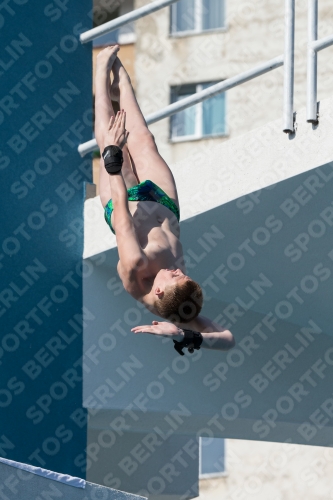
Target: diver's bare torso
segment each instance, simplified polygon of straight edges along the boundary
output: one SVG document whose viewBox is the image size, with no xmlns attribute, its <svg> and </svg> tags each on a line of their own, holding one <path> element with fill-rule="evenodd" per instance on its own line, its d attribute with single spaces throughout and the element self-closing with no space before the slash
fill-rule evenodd
<svg viewBox="0 0 333 500">
<path fill-rule="evenodd" d="M 148 260 L 147 265 L 142 269 L 137 269 L 137 276 L 136 285 L 129 290 L 127 290 L 134 298 L 139 299 L 150 291 L 153 280 L 161 268 L 179 268 L 186 274 L 183 256 L 183 250 L 179 239 L 180 229 L 178 221 L 175 215 L 166 207 L 157 202 L 145 201 L 128 201 L 129 210 L 133 218 L 134 224 L 139 242 Z M 117 268 L 119 276 L 123 282 L 121 261 L 119 261 Z M 111 222 L 113 222 L 114 211 L 111 216 Z"/>
</svg>

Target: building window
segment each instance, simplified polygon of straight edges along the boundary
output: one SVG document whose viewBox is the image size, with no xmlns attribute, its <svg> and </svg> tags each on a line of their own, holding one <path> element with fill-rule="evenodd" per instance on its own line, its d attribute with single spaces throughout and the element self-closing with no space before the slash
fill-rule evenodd
<svg viewBox="0 0 333 500">
<path fill-rule="evenodd" d="M 226 474 L 225 459 L 225 440 L 221 438 L 212 438 L 200 437 L 199 470 L 199 477 L 201 478 L 219 476 Z"/>
<path fill-rule="evenodd" d="M 179 1 L 171 5 L 171 34 L 187 33 L 191 34 L 200 32 L 225 28 L 225 4 L 224 0 L 179 0 Z"/>
<path fill-rule="evenodd" d="M 171 116 L 171 139 L 175 141 L 180 140 L 198 139 L 208 137 L 226 135 L 226 112 L 225 93 L 224 92 L 215 96 Z M 171 88 L 171 103 L 176 102 L 207 88 L 218 82 L 184 85 Z"/>
</svg>

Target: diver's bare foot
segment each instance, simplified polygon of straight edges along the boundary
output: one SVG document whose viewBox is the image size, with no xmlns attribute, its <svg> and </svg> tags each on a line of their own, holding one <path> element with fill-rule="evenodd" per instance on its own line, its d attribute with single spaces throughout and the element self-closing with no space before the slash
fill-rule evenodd
<svg viewBox="0 0 333 500">
<path fill-rule="evenodd" d="M 115 101 L 119 102 L 120 96 L 120 85 L 124 78 L 125 79 L 129 82 L 130 82 L 130 78 L 127 72 L 118 57 L 116 57 L 112 66 L 113 80 L 110 89 L 110 96 L 113 101 Z"/>
<path fill-rule="evenodd" d="M 118 44 L 111 46 L 107 47 L 100 52 L 97 56 L 96 63 L 96 71 L 97 75 L 103 74 L 109 78 L 110 76 L 110 72 L 115 60 L 116 60 L 117 54 L 120 48 Z"/>
</svg>

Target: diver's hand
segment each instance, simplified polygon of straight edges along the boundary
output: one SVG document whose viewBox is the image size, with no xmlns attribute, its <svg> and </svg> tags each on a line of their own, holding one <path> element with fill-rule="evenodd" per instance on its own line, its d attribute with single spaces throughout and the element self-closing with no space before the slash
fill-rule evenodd
<svg viewBox="0 0 333 500">
<path fill-rule="evenodd" d="M 118 111 L 117 115 L 111 117 L 109 122 L 107 134 L 105 136 L 104 143 L 104 147 L 111 145 L 118 146 L 121 150 L 126 143 L 129 132 L 125 130 L 126 112 L 123 110 Z"/>
<path fill-rule="evenodd" d="M 175 339 L 177 336 L 179 339 L 183 338 L 184 334 L 182 330 L 172 323 L 166 322 L 152 321 L 152 325 L 147 325 L 137 326 L 131 329 L 132 332 L 137 333 L 146 333 L 163 336 L 164 337 L 172 337 Z"/>
</svg>

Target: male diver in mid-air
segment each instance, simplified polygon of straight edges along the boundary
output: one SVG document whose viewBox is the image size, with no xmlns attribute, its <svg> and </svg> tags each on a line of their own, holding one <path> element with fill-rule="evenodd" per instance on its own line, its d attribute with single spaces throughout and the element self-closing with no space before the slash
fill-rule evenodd
<svg viewBox="0 0 333 500">
<path fill-rule="evenodd" d="M 182 246 L 179 240 L 179 202 L 174 178 L 170 169 L 159 153 L 152 134 L 149 130 L 136 100 L 129 76 L 117 55 L 119 45 L 104 48 L 97 57 L 95 85 L 95 136 L 101 152 L 100 169 L 100 196 L 106 220 L 116 237 L 119 256 L 117 271 L 125 289 L 130 295 L 143 304 L 154 314 L 169 321 L 153 321 L 151 325 L 137 326 L 131 330 L 135 333 L 144 332 L 173 338 L 176 350 L 181 354 L 185 346 L 190 352 L 201 347 L 224 350 L 232 348 L 236 343 L 231 332 L 199 314 L 202 306 L 203 295 L 200 286 L 186 274 Z M 120 110 L 115 116 L 111 101 L 118 101 Z M 111 85 L 111 70 L 113 74 L 113 80 Z"/>
</svg>

